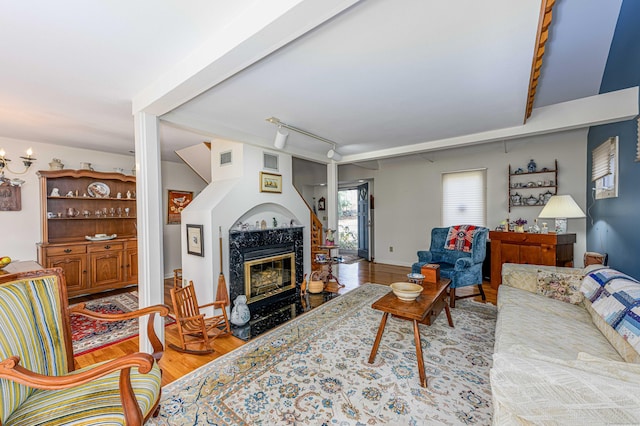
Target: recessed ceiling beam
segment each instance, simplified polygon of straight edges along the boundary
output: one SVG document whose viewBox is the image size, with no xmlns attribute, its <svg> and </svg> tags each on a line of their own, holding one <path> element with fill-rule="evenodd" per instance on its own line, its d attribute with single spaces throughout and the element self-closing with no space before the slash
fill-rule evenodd
<svg viewBox="0 0 640 426">
<path fill-rule="evenodd" d="M 552 9 L 556 0 L 542 0 L 534 53 L 531 70 L 526 109 L 524 120 L 524 124 L 531 115 L 535 98 L 535 94 L 541 73 L 542 61 L 545 51 L 545 46 L 549 36 L 549 29 L 552 19 Z"/>
<path fill-rule="evenodd" d="M 472 134 L 456 137 L 385 149 L 359 154 L 344 155 L 341 164 L 352 162 L 394 157 L 412 154 L 418 152 L 424 152 L 506 140 L 510 140 L 539 135 L 572 130 L 592 126 L 628 120 L 637 116 L 639 112 L 638 98 L 639 92 L 639 86 L 634 87 L 534 109 L 530 119 L 523 125 Z"/>
<path fill-rule="evenodd" d="M 361 0 L 289 0 L 277 2 L 256 2 L 243 19 L 237 19 L 230 26 L 223 28 L 190 55 L 135 96 L 132 101 L 132 113 L 142 111 L 159 116 L 169 112 L 255 63 L 352 6 Z"/>
</svg>

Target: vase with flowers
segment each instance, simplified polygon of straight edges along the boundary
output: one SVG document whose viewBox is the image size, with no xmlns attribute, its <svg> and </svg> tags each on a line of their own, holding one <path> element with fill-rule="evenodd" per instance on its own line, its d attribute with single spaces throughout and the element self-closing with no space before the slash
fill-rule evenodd
<svg viewBox="0 0 640 426">
<path fill-rule="evenodd" d="M 515 221 L 514 222 L 514 226 L 515 232 L 524 232 L 524 225 L 528 224 L 526 219 L 519 218 Z"/>
</svg>

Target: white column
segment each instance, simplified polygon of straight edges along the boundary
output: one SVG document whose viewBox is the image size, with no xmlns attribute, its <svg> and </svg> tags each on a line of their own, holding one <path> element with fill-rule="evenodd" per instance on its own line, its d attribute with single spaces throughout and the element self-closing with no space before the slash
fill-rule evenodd
<svg viewBox="0 0 640 426">
<path fill-rule="evenodd" d="M 135 132 L 136 190 L 138 252 L 138 280 L 139 306 L 144 307 L 164 303 L 163 244 L 163 215 L 159 129 L 159 120 L 156 116 L 143 112 L 134 113 Z M 139 331 L 140 351 L 150 353 L 152 349 L 148 339 L 148 334 L 146 330 L 147 318 L 141 318 Z M 162 318 L 157 317 L 155 324 L 156 333 L 164 342 L 164 326 Z"/>
<path fill-rule="evenodd" d="M 327 206 L 326 204 L 328 223 L 328 228 L 338 231 L 338 226 L 338 165 L 335 161 L 331 160 L 331 162 L 327 164 Z M 335 238 L 336 244 L 339 242 L 338 234 L 336 231 Z"/>
</svg>

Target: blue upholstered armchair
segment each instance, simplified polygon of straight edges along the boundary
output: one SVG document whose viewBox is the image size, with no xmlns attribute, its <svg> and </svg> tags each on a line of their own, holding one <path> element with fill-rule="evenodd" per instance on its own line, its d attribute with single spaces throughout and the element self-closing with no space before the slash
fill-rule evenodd
<svg viewBox="0 0 640 426">
<path fill-rule="evenodd" d="M 412 273 L 420 273 L 423 265 L 430 264 L 440 264 L 440 277 L 451 279 L 450 292 L 450 306 L 455 308 L 455 300 L 480 295 L 484 301 L 486 297 L 482 288 L 482 266 L 486 253 L 486 243 L 489 229 L 482 227 L 475 228 L 471 241 L 470 251 L 454 250 L 445 248 L 450 227 L 433 228 L 431 235 L 430 251 L 417 251 L 418 261 L 412 265 Z M 477 285 L 480 293 L 463 296 L 455 296 L 456 288 Z"/>
</svg>

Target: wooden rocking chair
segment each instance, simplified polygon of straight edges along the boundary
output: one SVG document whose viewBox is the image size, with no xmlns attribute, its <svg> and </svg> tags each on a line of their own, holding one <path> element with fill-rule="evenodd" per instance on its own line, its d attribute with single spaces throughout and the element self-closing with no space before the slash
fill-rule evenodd
<svg viewBox="0 0 640 426">
<path fill-rule="evenodd" d="M 209 344 L 216 338 L 230 333 L 230 326 L 225 307 L 227 302 L 222 300 L 203 305 L 198 305 L 195 291 L 192 280 L 188 285 L 182 288 L 178 287 L 170 290 L 174 311 L 178 328 L 178 333 L 181 343 L 181 347 L 171 343 L 168 346 L 177 351 L 192 354 L 207 354 L 215 352 Z M 200 309 L 211 306 L 221 310 L 221 314 L 208 317 L 200 313 Z M 191 349 L 188 347 L 197 343 L 202 349 Z"/>
</svg>

